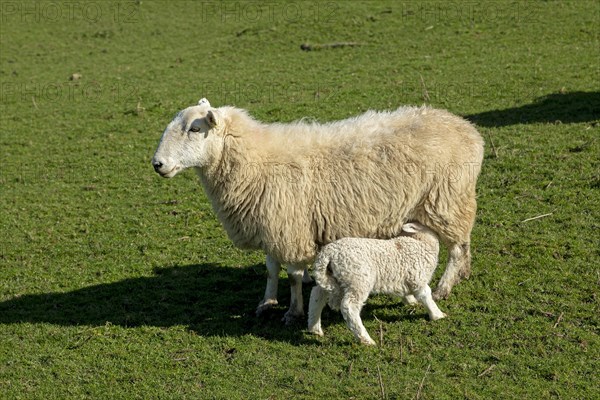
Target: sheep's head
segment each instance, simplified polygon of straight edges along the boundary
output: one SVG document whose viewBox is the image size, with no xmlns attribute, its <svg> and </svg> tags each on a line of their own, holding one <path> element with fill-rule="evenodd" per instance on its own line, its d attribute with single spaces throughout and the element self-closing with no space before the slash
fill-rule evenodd
<svg viewBox="0 0 600 400">
<path fill-rule="evenodd" d="M 194 167 L 202 168 L 210 165 L 218 159 L 223 147 L 223 122 L 219 110 L 212 108 L 207 99 L 201 99 L 198 104 L 180 111 L 168 125 L 165 130 L 152 160 L 152 164 L 156 172 L 166 178 L 172 178 L 179 172 L 187 168 Z"/>
</svg>

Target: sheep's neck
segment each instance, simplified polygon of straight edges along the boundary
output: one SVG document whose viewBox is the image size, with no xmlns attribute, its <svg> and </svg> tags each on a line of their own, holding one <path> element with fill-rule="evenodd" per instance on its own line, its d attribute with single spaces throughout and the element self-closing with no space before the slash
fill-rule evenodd
<svg viewBox="0 0 600 400">
<path fill-rule="evenodd" d="M 226 138 L 220 160 L 211 168 L 197 170 L 206 193 L 217 216 L 228 232 L 231 239 L 240 247 L 255 247 L 256 233 L 254 229 L 245 229 L 242 237 L 236 237 L 242 234 L 240 229 L 229 232 L 229 227 L 241 225 L 250 228 L 254 225 L 251 219 L 253 213 L 249 212 L 259 205 L 264 189 L 264 185 L 257 163 L 251 162 L 251 150 L 243 147 L 242 141 L 237 138 Z"/>
<path fill-rule="evenodd" d="M 257 163 L 249 160 L 258 159 L 252 154 L 251 149 L 244 145 L 243 140 L 233 137 L 226 137 L 224 143 L 223 149 L 218 160 L 211 167 L 201 170 L 201 176 L 206 183 L 206 188 L 210 189 L 211 193 L 219 194 L 223 196 L 233 189 L 239 190 L 239 185 L 245 186 L 252 183 L 256 183 L 258 175 Z"/>
</svg>

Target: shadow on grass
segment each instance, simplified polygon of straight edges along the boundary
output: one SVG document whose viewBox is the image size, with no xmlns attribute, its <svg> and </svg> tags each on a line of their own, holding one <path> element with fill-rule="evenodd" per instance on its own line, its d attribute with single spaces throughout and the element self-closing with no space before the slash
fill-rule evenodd
<svg viewBox="0 0 600 400">
<path fill-rule="evenodd" d="M 494 110 L 465 116 L 465 118 L 475 123 L 480 126 L 491 127 L 499 127 L 517 124 L 542 123 L 555 123 L 559 121 L 562 123 L 576 123 L 597 121 L 600 120 L 600 92 L 574 92 L 565 94 L 558 93 L 550 94 L 539 98 L 533 103 L 518 107 L 510 108 L 502 110 Z"/>
<path fill-rule="evenodd" d="M 280 321 L 289 303 L 289 286 L 284 278 L 280 284 L 280 305 L 260 319 L 255 316 L 255 308 L 263 294 L 265 282 L 261 273 L 265 267 L 260 264 L 245 268 L 235 268 L 209 264 L 196 265 L 157 268 L 153 277 L 134 278 L 112 283 L 96 285 L 64 293 L 49 293 L 20 296 L 0 303 L 0 324 L 21 323 L 48 323 L 67 326 L 89 325 L 100 326 L 108 323 L 126 327 L 149 326 L 165 327 L 183 325 L 203 336 L 240 336 L 250 334 L 268 339 L 299 343 L 311 342 L 303 335 L 305 320 L 295 326 L 286 326 Z"/>
</svg>

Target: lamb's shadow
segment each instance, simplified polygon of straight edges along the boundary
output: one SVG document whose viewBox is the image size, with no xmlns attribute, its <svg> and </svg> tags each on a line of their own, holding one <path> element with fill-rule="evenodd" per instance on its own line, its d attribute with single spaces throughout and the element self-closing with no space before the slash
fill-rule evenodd
<svg viewBox="0 0 600 400">
<path fill-rule="evenodd" d="M 289 304 L 289 290 L 282 290 L 288 286 L 285 279 L 280 282 L 281 289 L 280 301 L 281 305 L 264 317 L 255 317 L 255 308 L 263 293 L 265 281 L 261 272 L 265 270 L 264 264 L 241 268 L 235 268 L 209 264 L 158 268 L 152 277 L 133 278 L 113 283 L 101 284 L 63 293 L 51 293 L 23 295 L 0 303 L 0 324 L 28 322 L 33 323 L 48 323 L 66 326 L 101 326 L 107 323 L 126 327 L 147 326 L 165 327 L 183 325 L 203 336 L 239 336 L 251 334 L 269 339 L 298 343 L 309 341 L 303 333 L 304 325 L 286 327 L 280 320 L 285 311 L 284 305 Z"/>
<path fill-rule="evenodd" d="M 535 102 L 523 106 L 510 108 L 502 110 L 494 110 L 465 116 L 465 118 L 475 123 L 480 126 L 491 127 L 499 127 L 517 124 L 542 123 L 575 123 L 596 121 L 600 120 L 600 92 L 573 92 L 569 93 L 554 93 L 538 98 Z"/>
</svg>

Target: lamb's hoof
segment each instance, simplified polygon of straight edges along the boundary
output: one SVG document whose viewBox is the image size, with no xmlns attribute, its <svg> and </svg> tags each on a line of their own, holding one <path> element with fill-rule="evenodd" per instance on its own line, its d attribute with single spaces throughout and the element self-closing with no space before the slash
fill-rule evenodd
<svg viewBox="0 0 600 400">
<path fill-rule="evenodd" d="M 440 300 L 447 299 L 450 294 L 450 289 L 442 288 L 437 288 L 433 293 L 433 299 L 436 300 Z"/>
<path fill-rule="evenodd" d="M 441 314 L 437 315 L 431 317 L 431 320 L 434 321 L 445 318 L 446 316 L 447 318 L 447 314 L 446 314 L 442 312 Z"/>
<path fill-rule="evenodd" d="M 370 337 L 365 337 L 367 338 L 360 338 L 360 343 L 363 345 L 372 346 L 376 346 L 376 342 L 371 339 Z"/>
<path fill-rule="evenodd" d="M 260 302 L 256 310 L 256 316 L 259 317 L 265 312 L 269 310 L 278 304 L 278 301 L 273 299 L 268 299 L 270 300 L 264 300 Z"/>
<path fill-rule="evenodd" d="M 284 315 L 283 319 L 282 317 L 282 322 L 283 322 L 288 326 L 293 325 L 299 322 L 303 319 L 304 315 L 300 314 L 294 313 L 288 310 Z"/>
</svg>

